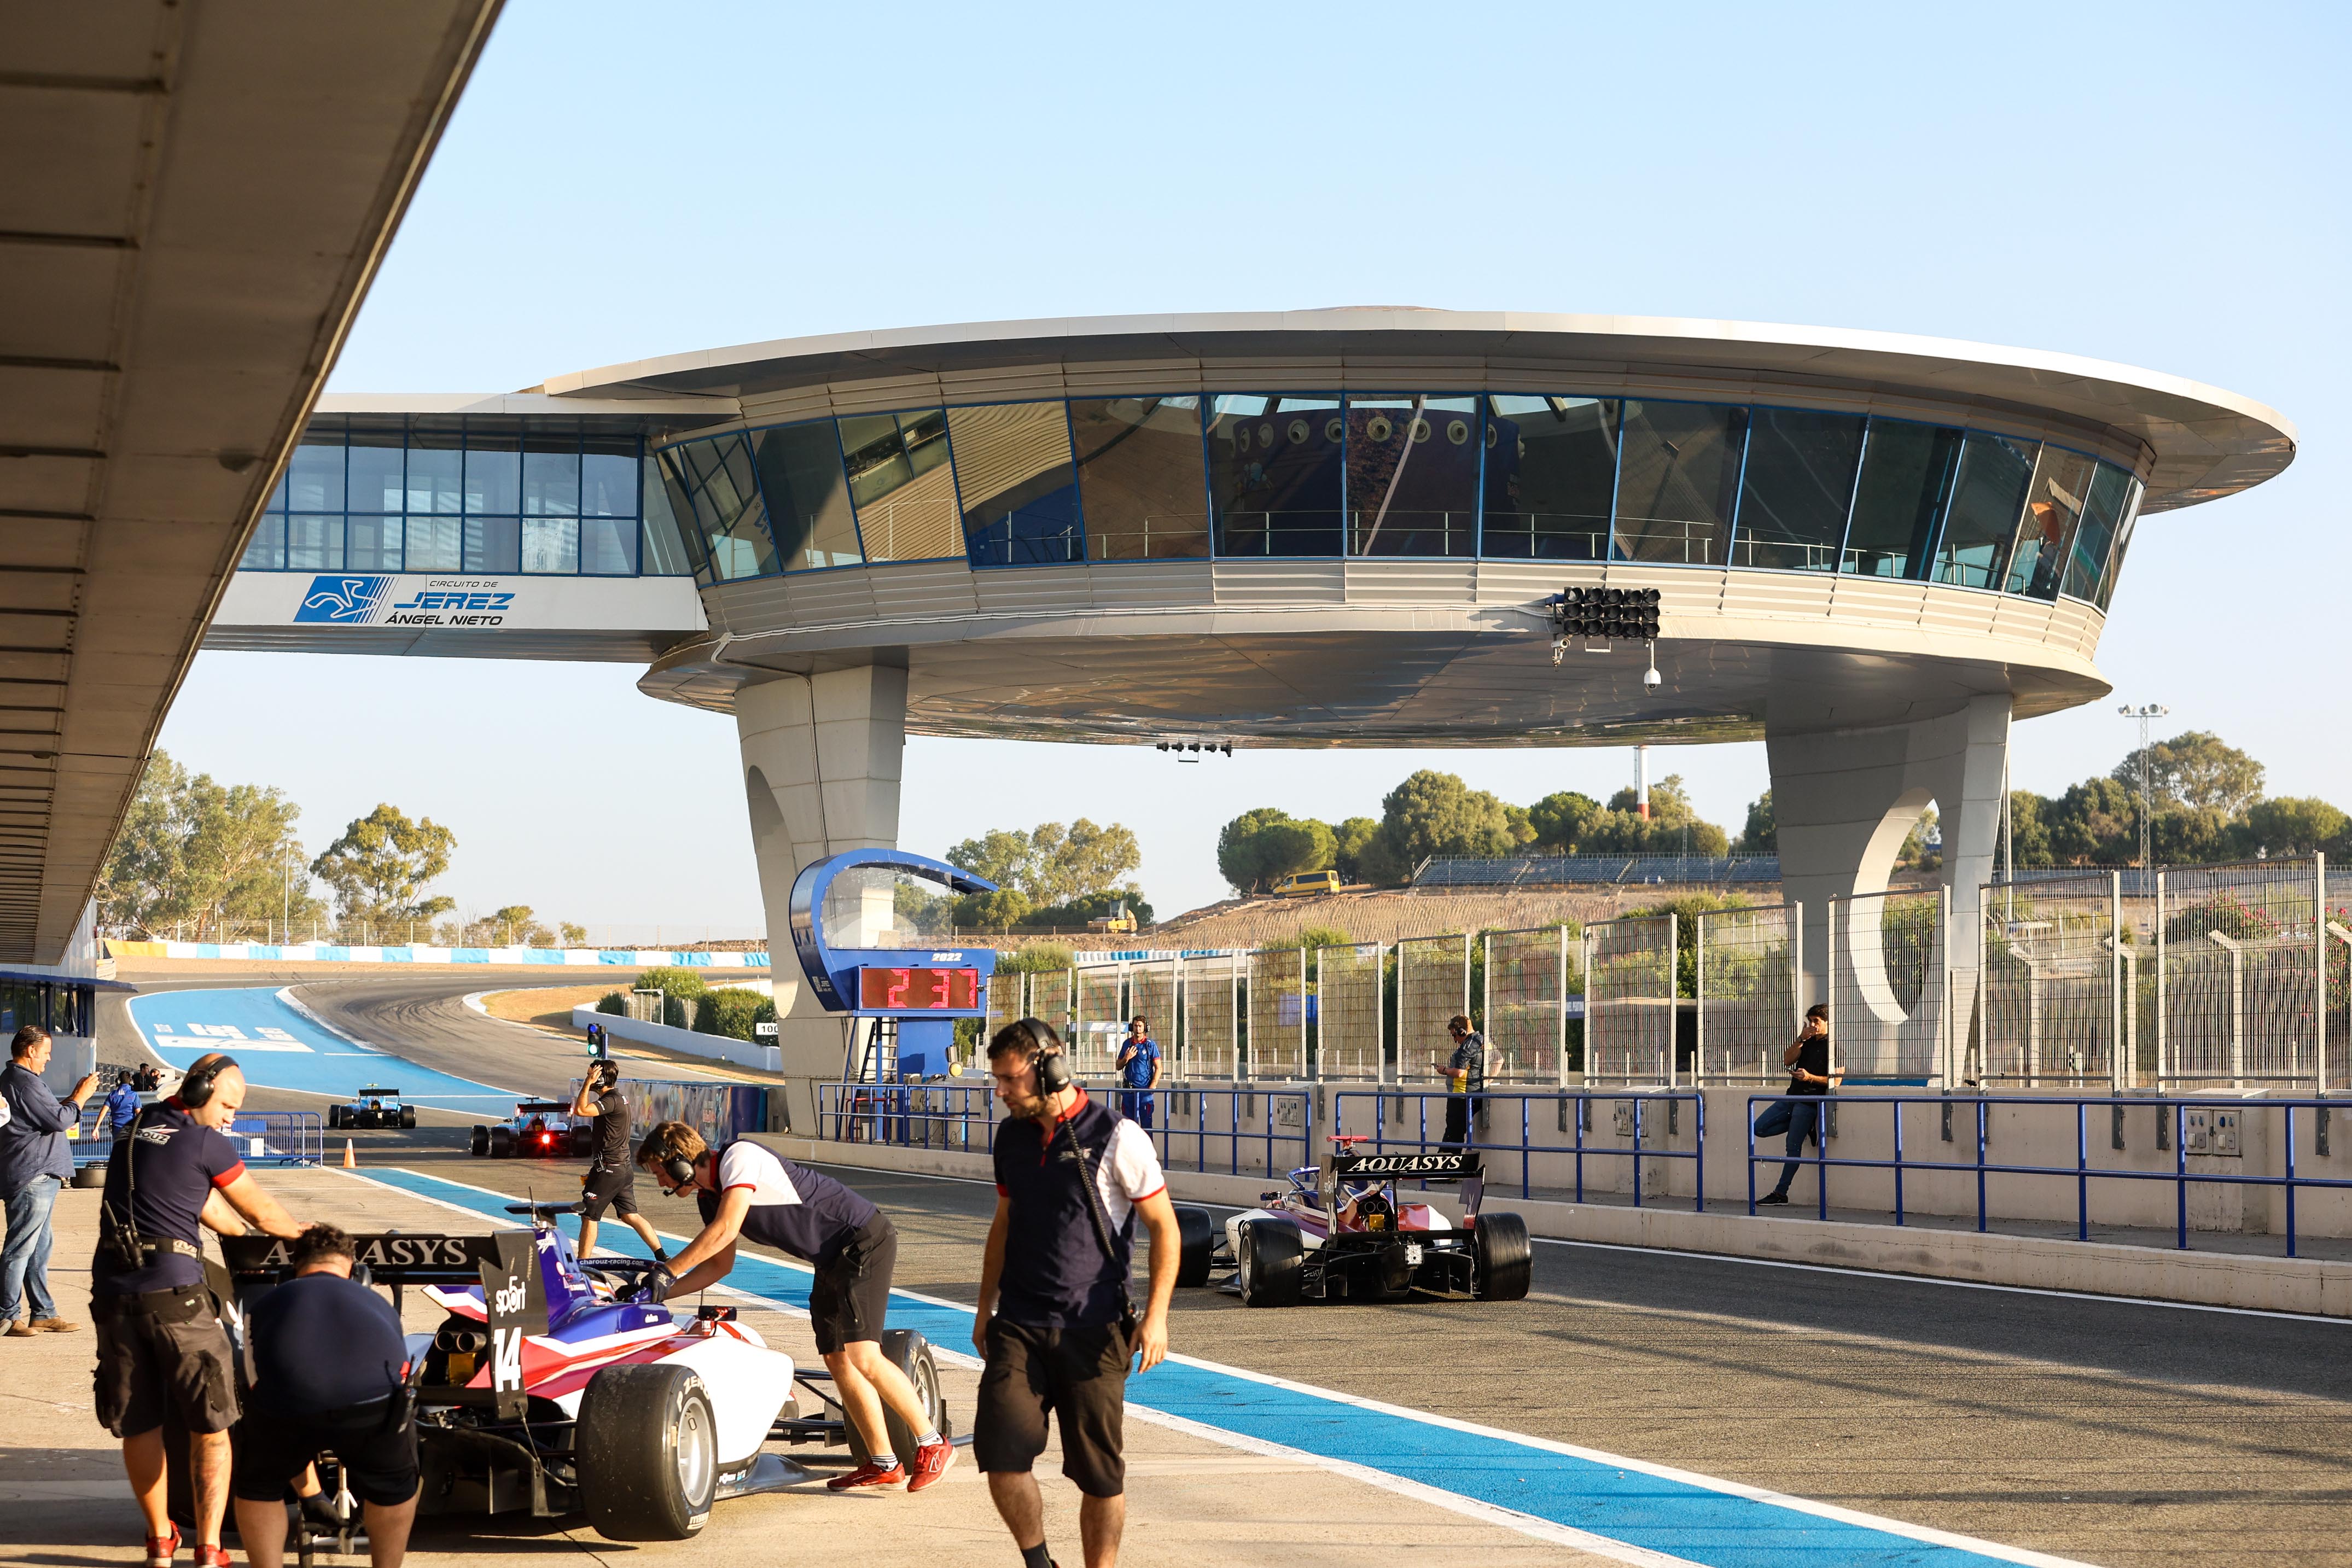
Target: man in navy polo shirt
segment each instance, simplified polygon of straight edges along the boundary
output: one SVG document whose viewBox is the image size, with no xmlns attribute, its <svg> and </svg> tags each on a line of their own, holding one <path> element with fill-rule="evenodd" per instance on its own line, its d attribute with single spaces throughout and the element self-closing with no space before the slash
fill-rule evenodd
<svg viewBox="0 0 2352 1568">
<path fill-rule="evenodd" d="M 1149 1020 L 1139 1015 L 1129 1021 L 1129 1031 L 1114 1064 L 1119 1069 L 1126 1090 L 1121 1096 L 1121 1113 L 1149 1132 L 1153 1124 L 1153 1092 L 1160 1074 L 1160 1051 L 1150 1037 Z"/>
<path fill-rule="evenodd" d="M 173 1413 L 187 1431 L 197 1518 L 196 1568 L 226 1568 L 228 1557 L 219 1542 L 229 1487 L 231 1447 L 228 1431 L 240 1416 L 230 1345 L 205 1281 L 201 1226 L 238 1234 L 239 1216 L 272 1236 L 293 1239 L 302 1229 L 247 1171 L 234 1145 L 222 1133 L 246 1099 L 247 1084 L 233 1060 L 215 1053 L 192 1063 L 176 1093 L 141 1113 L 129 1137 L 114 1143 L 101 1200 L 100 1238 L 92 1264 L 92 1314 L 98 1328 L 97 1416 L 122 1442 L 126 1471 L 147 1523 L 148 1568 L 170 1568 L 181 1535 L 168 1517 L 163 1423 Z"/>
<path fill-rule="evenodd" d="M 1032 1469 L 1045 1445 L 1049 1413 L 1059 1424 L 1065 1475 L 1080 1488 L 1083 1554 L 1088 1568 L 1113 1568 L 1124 1524 L 1123 1400 L 1130 1357 L 1146 1372 L 1167 1354 L 1168 1314 L 1181 1249 L 1177 1221 L 1150 1137 L 1135 1122 L 1118 1117 L 1070 1082 L 1058 1035 L 1041 1019 L 1024 1019 L 997 1032 L 988 1046 L 992 1079 L 1010 1114 L 995 1136 L 994 1163 L 999 1197 L 985 1251 L 972 1337 L 985 1364 L 976 1408 L 974 1456 L 1028 1568 L 1049 1568 L 1041 1496 Z M 1150 1237 L 1149 1297 L 1130 1335 L 1126 1328 L 1134 1218 L 1139 1214 Z"/>
</svg>

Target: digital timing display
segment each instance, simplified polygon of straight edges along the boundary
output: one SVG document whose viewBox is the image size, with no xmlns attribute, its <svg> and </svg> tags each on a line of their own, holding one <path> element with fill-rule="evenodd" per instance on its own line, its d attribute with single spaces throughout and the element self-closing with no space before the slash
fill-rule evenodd
<svg viewBox="0 0 2352 1568">
<path fill-rule="evenodd" d="M 971 967 L 862 967 L 859 971 L 859 1009 L 868 1011 L 978 1009 L 979 971 Z"/>
</svg>

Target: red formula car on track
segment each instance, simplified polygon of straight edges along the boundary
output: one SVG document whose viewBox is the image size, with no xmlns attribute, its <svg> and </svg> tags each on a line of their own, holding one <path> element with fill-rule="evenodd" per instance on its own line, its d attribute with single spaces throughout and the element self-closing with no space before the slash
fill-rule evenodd
<svg viewBox="0 0 2352 1568">
<path fill-rule="evenodd" d="M 1221 1229 L 1207 1209 L 1179 1206 L 1176 1212 L 1183 1242 L 1178 1285 L 1206 1287 L 1220 1270 L 1231 1271 L 1217 1287 L 1236 1294 L 1249 1306 L 1285 1306 L 1305 1300 L 1394 1301 L 1416 1294 L 1444 1299 L 1497 1301 L 1523 1299 L 1530 1285 L 1532 1254 L 1525 1222 L 1516 1213 L 1482 1211 L 1483 1166 L 1473 1152 L 1363 1153 L 1360 1136 L 1340 1134 L 1322 1163 L 1289 1172 L 1289 1189 L 1262 1194 L 1261 1206 L 1227 1218 Z M 1458 1224 L 1430 1204 L 1400 1198 L 1398 1179 L 1460 1183 L 1464 1217 Z"/>
</svg>

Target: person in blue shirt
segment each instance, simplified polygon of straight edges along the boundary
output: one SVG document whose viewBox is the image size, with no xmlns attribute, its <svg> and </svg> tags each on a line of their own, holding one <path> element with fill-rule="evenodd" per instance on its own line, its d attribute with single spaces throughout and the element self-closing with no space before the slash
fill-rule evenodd
<svg viewBox="0 0 2352 1568">
<path fill-rule="evenodd" d="M 1128 1034 L 1115 1061 L 1126 1090 L 1121 1096 L 1121 1113 L 1148 1131 L 1152 1127 L 1154 1093 L 1160 1073 L 1161 1059 L 1159 1048 L 1150 1037 L 1148 1019 L 1139 1015 L 1130 1020 Z"/>
<path fill-rule="evenodd" d="M 138 1116 L 142 1104 L 139 1091 L 128 1075 L 119 1079 L 103 1103 L 105 1126 L 110 1139 L 120 1139 L 127 1136 Z"/>
</svg>

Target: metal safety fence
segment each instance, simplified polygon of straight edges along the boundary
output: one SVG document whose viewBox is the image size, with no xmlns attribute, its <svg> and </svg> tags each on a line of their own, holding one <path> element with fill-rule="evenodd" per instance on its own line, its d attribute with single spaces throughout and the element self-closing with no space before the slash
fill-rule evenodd
<svg viewBox="0 0 2352 1568">
<path fill-rule="evenodd" d="M 1239 963 L 1229 956 L 1181 959 L 1183 1023 L 1177 1075 L 1187 1080 L 1232 1081 L 1239 1070 L 1238 1041 Z"/>
<path fill-rule="evenodd" d="M 319 1111 L 239 1113 L 223 1131 L 247 1164 L 316 1165 L 324 1159 L 324 1123 Z M 101 1130 L 105 1112 L 102 1102 L 93 1101 L 85 1107 L 76 1126 L 67 1134 L 74 1164 L 78 1166 L 106 1164 L 115 1142 Z"/>
<path fill-rule="evenodd" d="M 2186 1086 L 2310 1083 L 2322 1090 L 2342 1085 L 2341 1068 L 2333 1076 L 2323 1071 L 2320 1022 L 2327 1011 L 2325 861 L 2317 857 L 2168 869 L 2158 880 L 2158 1081 Z"/>
<path fill-rule="evenodd" d="M 1595 923 L 1585 929 L 1585 1080 L 1589 1083 L 1673 1084 L 1675 1067 L 1676 916 L 1670 914 Z"/>
<path fill-rule="evenodd" d="M 1852 1081 L 1924 1083 L 1939 1075 L 1950 1082 L 1948 893 L 1941 888 L 1925 893 L 1858 894 L 1831 899 L 1828 922 L 1830 1024 L 1833 1067 Z"/>
<path fill-rule="evenodd" d="M 1162 1077 L 1173 1077 L 1181 1048 L 1181 1027 L 1176 1001 L 1177 974 L 1175 959 L 1135 963 L 1128 968 L 1129 988 L 1128 1009 L 1131 1015 L 1144 1018 L 1151 1037 L 1160 1043 Z"/>
<path fill-rule="evenodd" d="M 1315 1013 L 1316 1050 L 1315 1076 L 1329 1082 L 1381 1082 L 1386 1076 L 1384 988 L 1387 950 L 1379 944 L 1326 947 L 1317 951 Z"/>
<path fill-rule="evenodd" d="M 1466 935 L 1409 939 L 1397 943 L 1396 1072 L 1399 1082 L 1423 1082 L 1444 1076 L 1446 1061 L 1454 1047 L 1446 1030 L 1449 1019 L 1470 1012 L 1470 937 Z"/>
<path fill-rule="evenodd" d="M 1029 977 L 1029 1015 L 1050 1025 L 1066 1039 L 1073 1032 L 1076 995 L 1075 973 L 1068 969 L 1034 972 Z"/>
<path fill-rule="evenodd" d="M 1303 1080 L 1307 1074 L 1307 956 L 1302 948 L 1287 947 L 1254 951 L 1247 957 L 1245 1074 L 1255 1082 Z"/>
<path fill-rule="evenodd" d="M 1727 1084 L 1779 1082 L 1786 1075 L 1781 1055 L 1801 1028 L 1802 905 L 1794 904 L 1703 912 L 1695 915 L 1695 1070 L 1697 1082 Z"/>
<path fill-rule="evenodd" d="M 1498 1169 L 1516 1162 L 1519 1197 L 1555 1192 L 1580 1203 L 1588 1201 L 1588 1160 L 1613 1172 L 1609 1161 L 1628 1161 L 1632 1201 L 1637 1207 L 1664 1194 L 1665 1172 L 1678 1165 L 1689 1166 L 1692 1207 L 1705 1210 L 1705 1102 L 1696 1091 L 1644 1090 L 1611 1092 L 1503 1092 L 1476 1095 L 1465 1145 L 1478 1151 L 1486 1166 L 1489 1189 L 1511 1185 Z M 1346 1090 L 1332 1094 L 1332 1132 L 1364 1135 L 1371 1151 L 1453 1147 L 1442 1139 L 1451 1096 L 1438 1092 Z M 1596 1137 L 1595 1105 L 1609 1107 L 1607 1124 L 1622 1144 Z"/>
<path fill-rule="evenodd" d="M 1123 971 L 1116 966 L 1094 966 L 1076 970 L 1074 1025 L 1067 1034 L 1072 1071 L 1081 1077 L 1110 1074 L 1118 1047 L 1127 1031 Z"/>
<path fill-rule="evenodd" d="M 1988 1232 L 1996 1218 L 1991 1178 L 2053 1178 L 2073 1187 L 2074 1239 L 2092 1239 L 2095 1183 L 2170 1186 L 2169 1219 L 2176 1249 L 2189 1249 L 2191 1232 L 2283 1233 L 2285 1256 L 2297 1257 L 2305 1234 L 2299 1223 L 2299 1193 L 2352 1190 L 2352 1178 L 2305 1175 L 2305 1154 L 2328 1155 L 2330 1117 L 2345 1109 L 2343 1103 L 2317 1098 L 2164 1100 L 2114 1095 L 1942 1098 L 1838 1094 L 1830 1098 L 1756 1094 L 1747 1097 L 1748 1212 L 1757 1212 L 1757 1169 L 1792 1164 L 1813 1172 L 1815 1214 L 1825 1220 L 1832 1206 L 1828 1174 L 1834 1170 L 1890 1173 L 1892 1223 L 1905 1227 L 1917 1212 L 1906 1197 L 1906 1185 L 1948 1176 L 1973 1182 L 1975 1229 Z M 1796 1152 L 1759 1150 L 1755 1126 L 1759 1106 L 1802 1103 L 1850 1112 L 1859 1106 L 1888 1107 L 1889 1151 L 1885 1155 L 1830 1155 L 1818 1137 Z M 2005 1162 L 1990 1158 L 1993 1114 L 2064 1114 L 2071 1124 L 2074 1161 L 2068 1165 Z M 2129 1166 L 2119 1157 L 2127 1116 L 2153 1119 L 2159 1168 Z M 1910 1153 L 1908 1123 L 1936 1119 L 1935 1144 L 1973 1145 L 1973 1158 L 1922 1159 Z M 2247 1173 L 2247 1148 L 2266 1144 L 2278 1149 L 2279 1171 Z M 2282 1195 L 2282 1225 L 2247 1209 L 2254 1197 L 2273 1189 Z M 1883 1205 L 1874 1195 L 1860 1201 L 1874 1210 Z M 2340 1224 L 2321 1234 L 2342 1236 Z M 2106 1164 L 2094 1158 L 2104 1144 Z"/>
<path fill-rule="evenodd" d="M 1183 1172 L 1276 1176 L 1315 1160 L 1316 1110 L 1312 1090 L 1270 1090 L 1249 1086 L 1187 1086 L 1133 1092 L 1101 1080 L 1086 1084 L 1090 1094 L 1142 1114 L 1164 1168 Z M 1001 1115 L 989 1085 L 819 1083 L 817 1087 L 818 1137 L 828 1141 L 991 1155 Z"/>
<path fill-rule="evenodd" d="M 1024 973 L 998 970 L 991 976 L 987 986 L 985 1029 L 990 1038 L 1010 1024 L 1030 1015 L 1027 983 L 1029 977 Z"/>
<path fill-rule="evenodd" d="M 1496 1058 L 1489 1082 L 1560 1084 L 1566 1070 L 1568 998 L 1580 984 L 1581 943 L 1571 938 L 1564 925 L 1534 929 L 1487 932 L 1485 936 L 1482 1009 L 1483 1030 Z"/>
<path fill-rule="evenodd" d="M 2120 879 L 2111 872 L 2039 881 L 2026 886 L 1991 885 L 1981 889 L 1982 930 L 1978 969 L 1978 1011 L 1983 1042 L 1975 1079 L 1981 1083 L 2081 1088 L 2100 1084 L 2119 1088 L 2131 1084 L 2137 1012 L 2130 1003 L 2137 977 L 2137 956 L 2120 921 Z"/>
</svg>

